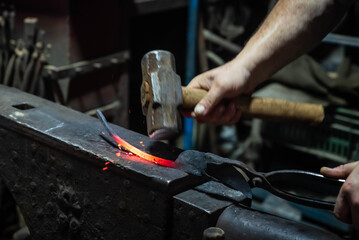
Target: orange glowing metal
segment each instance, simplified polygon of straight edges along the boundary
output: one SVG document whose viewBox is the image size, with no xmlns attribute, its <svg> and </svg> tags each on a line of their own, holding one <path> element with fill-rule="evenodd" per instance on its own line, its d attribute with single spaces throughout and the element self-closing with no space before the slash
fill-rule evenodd
<svg viewBox="0 0 359 240">
<path fill-rule="evenodd" d="M 115 134 L 111 136 L 118 144 L 118 146 L 121 150 L 121 146 L 123 147 L 132 153 L 148 161 L 164 166 L 170 167 L 174 167 L 174 162 L 169 160 L 154 156 L 145 152 L 144 152 L 130 144 L 125 141 L 118 136 L 118 135 Z"/>
<path fill-rule="evenodd" d="M 112 138 L 117 143 L 120 150 L 121 150 L 121 146 L 122 147 L 141 158 L 154 163 L 164 166 L 173 168 L 174 166 L 174 162 L 169 160 L 154 156 L 143 151 L 142 151 L 134 146 L 125 141 L 121 138 L 111 129 L 101 111 L 97 110 L 97 115 L 105 127 Z M 117 157 L 121 154 L 117 155 L 117 153 L 116 154 Z"/>
</svg>

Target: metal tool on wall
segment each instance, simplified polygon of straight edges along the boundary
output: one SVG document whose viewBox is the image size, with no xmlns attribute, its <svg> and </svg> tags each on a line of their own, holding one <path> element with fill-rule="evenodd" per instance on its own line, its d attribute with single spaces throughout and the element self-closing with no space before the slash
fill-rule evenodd
<svg viewBox="0 0 359 240">
<path fill-rule="evenodd" d="M 42 72 L 43 68 L 48 62 L 48 57 L 49 53 L 48 53 L 51 48 L 51 45 L 43 46 L 43 43 L 39 42 L 37 44 L 40 48 L 40 53 L 36 62 L 33 77 L 31 83 L 32 81 L 29 92 L 33 94 L 40 95 L 38 96 L 44 97 L 45 95 L 44 83 L 42 77 Z"/>
<path fill-rule="evenodd" d="M 9 86 L 11 82 L 13 74 L 15 61 L 16 55 L 13 53 L 12 53 L 8 61 L 7 61 L 6 57 L 4 58 L 6 66 L 5 69 L 5 73 L 3 81 L 3 84 Z M 8 50 L 6 55 L 8 55 Z"/>
<path fill-rule="evenodd" d="M 37 48 L 35 48 L 35 49 L 30 56 L 31 56 L 29 61 L 28 64 L 26 64 L 24 72 L 23 79 L 22 83 L 21 90 L 25 91 L 29 91 L 31 85 L 31 81 L 33 74 L 36 62 L 39 56 L 39 53 Z"/>
<path fill-rule="evenodd" d="M 28 52 L 24 45 L 24 42 L 20 39 L 19 38 L 17 45 L 17 46 L 14 51 L 16 56 L 16 59 L 14 65 L 14 75 L 13 82 L 12 86 L 17 88 L 21 88 L 22 79 L 23 71 L 23 66 L 26 65 L 26 58 L 28 54 Z"/>
<path fill-rule="evenodd" d="M 45 31 L 37 28 L 38 18 L 24 18 L 24 25 L 23 36 L 15 40 L 15 9 L 11 6 L 2 5 L 2 16 L 0 19 L 0 81 L 4 85 L 16 87 L 24 91 L 30 91 L 31 93 L 43 96 L 45 95 L 44 84 L 42 78 L 43 65 L 46 65 L 49 57 L 51 45 L 46 45 L 44 39 Z"/>
</svg>

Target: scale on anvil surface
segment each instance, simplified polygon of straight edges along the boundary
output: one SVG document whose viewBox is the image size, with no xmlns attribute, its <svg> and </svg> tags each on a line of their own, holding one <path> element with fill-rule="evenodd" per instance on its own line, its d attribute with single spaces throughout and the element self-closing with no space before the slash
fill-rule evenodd
<svg viewBox="0 0 359 240">
<path fill-rule="evenodd" d="M 232 213 L 232 207 L 237 211 L 242 208 L 225 199 L 220 199 L 204 193 L 203 189 L 211 188 L 226 194 L 230 191 L 212 181 L 203 183 L 203 179 L 189 175 L 185 172 L 144 162 L 138 157 L 129 154 L 115 155 L 119 152 L 109 144 L 101 135 L 103 127 L 97 119 L 48 101 L 12 88 L 0 86 L 0 137 L 2 144 L 0 151 L 0 175 L 14 197 L 23 214 L 33 239 L 196 239 L 200 239 L 205 228 L 216 225 L 217 220 L 225 219 L 221 213 Z M 150 139 L 142 135 L 111 124 L 116 133 L 121 133 L 121 137 L 138 148 L 157 156 L 172 160 L 176 159 L 181 150 Z M 301 233 L 303 229 L 316 239 L 321 238 L 339 239 L 329 232 L 291 223 L 286 230 L 286 237 L 295 235 L 300 239 L 305 239 Z M 276 217 L 272 216 L 262 218 L 263 213 L 247 210 L 256 214 L 258 224 L 267 228 L 255 227 L 262 236 L 271 225 L 275 233 L 288 222 L 284 221 L 279 225 Z"/>
</svg>

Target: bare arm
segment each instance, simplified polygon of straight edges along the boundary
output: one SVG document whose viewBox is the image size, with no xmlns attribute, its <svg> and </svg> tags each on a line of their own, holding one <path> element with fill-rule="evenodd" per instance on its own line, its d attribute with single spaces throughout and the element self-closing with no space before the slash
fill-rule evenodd
<svg viewBox="0 0 359 240">
<path fill-rule="evenodd" d="M 258 30 L 248 42 L 244 48 L 233 60 L 222 66 L 209 71 L 202 74 L 193 79 L 188 86 L 195 88 L 201 88 L 209 91 L 206 97 L 196 106 L 195 111 L 190 114 L 199 121 L 210 122 L 216 124 L 229 124 L 234 123 L 238 120 L 240 116 L 233 103 L 219 104 L 223 98 L 230 99 L 241 94 L 251 93 L 257 85 L 264 81 L 281 68 L 307 51 L 321 40 L 340 20 L 354 0 L 279 0 L 276 5 L 268 16 Z"/>
<path fill-rule="evenodd" d="M 255 82 L 261 82 L 265 80 L 278 70 L 307 51 L 315 45 L 318 44 L 325 35 L 333 29 L 343 16 L 350 5 L 354 1 L 320 0 L 280 0 L 273 9 L 257 32 L 249 41 L 244 49 L 235 59 L 239 64 L 242 63 L 253 76 L 250 78 Z"/>
</svg>

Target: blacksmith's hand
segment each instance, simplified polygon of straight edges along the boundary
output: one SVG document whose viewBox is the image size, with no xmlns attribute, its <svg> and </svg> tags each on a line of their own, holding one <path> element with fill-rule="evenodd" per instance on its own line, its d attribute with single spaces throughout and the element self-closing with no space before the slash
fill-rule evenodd
<svg viewBox="0 0 359 240">
<path fill-rule="evenodd" d="M 250 94 L 253 90 L 255 86 L 251 86 L 249 79 L 249 72 L 235 59 L 221 66 L 201 74 L 194 78 L 188 85 L 189 88 L 195 88 L 207 90 L 208 94 L 198 103 L 193 111 L 188 113 L 183 112 L 183 115 L 187 117 L 193 117 L 199 122 L 205 122 L 216 125 L 230 125 L 235 123 L 240 119 L 241 111 L 236 106 L 233 100 L 233 98 L 243 94 Z"/>
<path fill-rule="evenodd" d="M 356 229 L 359 229 L 359 161 L 341 165 L 334 168 L 322 167 L 320 172 L 327 177 L 340 178 L 346 179 L 346 180 L 341 189 L 337 198 L 334 210 L 334 215 L 340 220 L 347 223 L 352 223 Z"/>
</svg>

